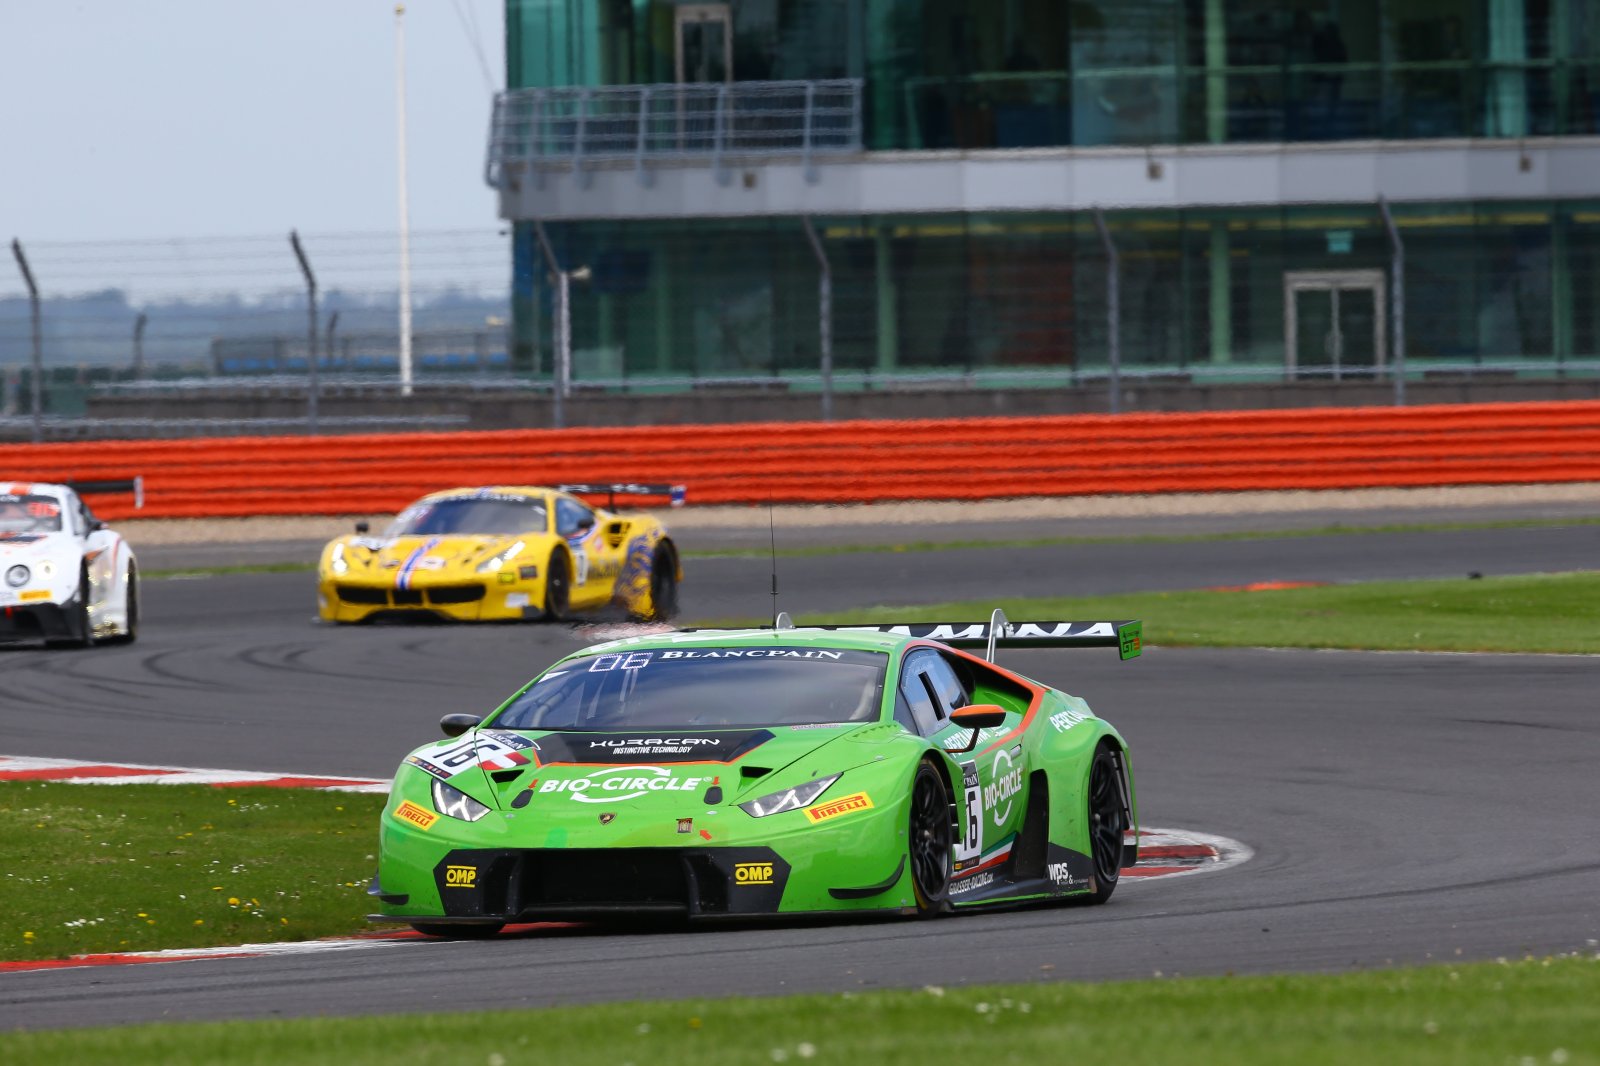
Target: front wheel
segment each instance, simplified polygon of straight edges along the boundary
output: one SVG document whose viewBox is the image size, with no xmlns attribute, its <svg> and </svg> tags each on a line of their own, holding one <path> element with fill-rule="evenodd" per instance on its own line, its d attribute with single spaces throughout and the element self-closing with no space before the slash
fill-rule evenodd
<svg viewBox="0 0 1600 1066">
<path fill-rule="evenodd" d="M 73 631 L 71 643 L 86 647 L 93 645 L 93 626 L 90 613 L 90 599 L 92 588 L 88 569 L 85 565 L 81 570 L 78 590 L 75 601 L 68 609 L 70 627 Z"/>
<path fill-rule="evenodd" d="M 919 765 L 912 787 L 908 831 L 908 855 L 918 917 L 933 917 L 946 909 L 952 865 L 954 831 L 951 820 L 948 790 L 941 773 L 926 761 Z"/>
<path fill-rule="evenodd" d="M 414 922 L 409 923 L 414 930 L 423 935 L 445 939 L 473 940 L 490 938 L 498 934 L 504 927 L 503 923 L 479 924 L 465 924 Z"/>
<path fill-rule="evenodd" d="M 126 615 L 124 627 L 121 633 L 107 643 L 130 644 L 135 642 L 138 634 L 139 616 L 139 580 L 136 568 L 130 567 L 126 576 L 127 581 L 125 602 L 126 606 Z"/>
<path fill-rule="evenodd" d="M 550 556 L 547 571 L 544 610 L 544 617 L 551 621 L 560 621 L 568 615 L 570 596 L 570 572 L 567 556 L 559 549 Z"/>
<path fill-rule="evenodd" d="M 1108 902 L 1119 882 L 1125 832 L 1129 828 L 1118 782 L 1117 760 L 1109 747 L 1103 745 L 1097 749 L 1091 766 L 1087 804 L 1087 810 L 1094 883 L 1088 898 L 1090 902 L 1098 904 Z"/>
</svg>

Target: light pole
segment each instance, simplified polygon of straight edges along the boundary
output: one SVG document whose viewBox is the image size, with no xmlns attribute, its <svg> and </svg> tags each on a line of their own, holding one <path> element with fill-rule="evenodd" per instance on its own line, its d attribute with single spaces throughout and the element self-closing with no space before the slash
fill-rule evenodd
<svg viewBox="0 0 1600 1066">
<path fill-rule="evenodd" d="M 404 4 L 397 4 L 395 8 L 397 139 L 397 170 L 399 229 L 399 361 L 401 396 L 411 396 L 413 381 L 412 350 L 412 323 L 407 166 Z"/>
</svg>

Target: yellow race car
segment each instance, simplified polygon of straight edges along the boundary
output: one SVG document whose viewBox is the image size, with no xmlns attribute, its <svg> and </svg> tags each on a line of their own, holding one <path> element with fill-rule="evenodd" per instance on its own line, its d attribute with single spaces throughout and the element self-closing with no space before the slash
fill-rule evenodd
<svg viewBox="0 0 1600 1066">
<path fill-rule="evenodd" d="M 573 493 L 609 494 L 611 508 L 618 493 L 669 495 L 674 505 L 683 502 L 682 486 L 622 485 L 566 485 L 555 488 L 512 486 L 450 489 L 424 496 L 401 512 L 381 536 L 371 536 L 365 523 L 358 523 L 355 534 L 337 538 L 324 548 L 317 573 L 319 618 L 338 623 L 426 616 L 462 621 L 557 620 L 618 605 L 636 620 L 663 620 L 676 614 L 681 567 L 677 549 L 660 520 L 645 514 L 623 515 L 590 506 Z"/>
</svg>

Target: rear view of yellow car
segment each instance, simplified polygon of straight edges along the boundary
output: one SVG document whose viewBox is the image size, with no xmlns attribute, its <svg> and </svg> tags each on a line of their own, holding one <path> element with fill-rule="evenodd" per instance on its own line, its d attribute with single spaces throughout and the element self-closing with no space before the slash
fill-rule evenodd
<svg viewBox="0 0 1600 1066">
<path fill-rule="evenodd" d="M 322 620 L 343 623 L 425 616 L 462 621 L 558 620 L 617 606 L 637 620 L 663 620 L 676 614 L 681 568 L 677 549 L 660 520 L 646 514 L 620 514 L 593 507 L 572 493 L 670 495 L 675 505 L 683 500 L 682 486 L 582 485 L 555 488 L 515 486 L 452 489 L 424 496 L 400 513 L 382 536 L 371 536 L 362 523 L 354 534 L 333 540 L 323 550 L 318 573 L 318 610 Z"/>
</svg>

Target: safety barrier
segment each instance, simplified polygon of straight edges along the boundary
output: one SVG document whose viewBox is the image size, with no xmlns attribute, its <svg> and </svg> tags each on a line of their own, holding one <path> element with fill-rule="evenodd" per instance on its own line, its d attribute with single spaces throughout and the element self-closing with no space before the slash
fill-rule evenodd
<svg viewBox="0 0 1600 1066">
<path fill-rule="evenodd" d="M 56 481 L 102 481 L 144 476 L 146 507 L 135 513 L 131 494 L 96 497 L 95 510 L 107 518 L 393 513 L 424 492 L 461 485 L 642 482 L 687 484 L 689 504 L 842 503 L 898 500 L 1600 481 L 1600 401 L 1571 402 L 970 419 L 887 422 L 776 423 L 303 437 L 94 442 L 7 446 L 0 455 L 4 476 Z"/>
</svg>

